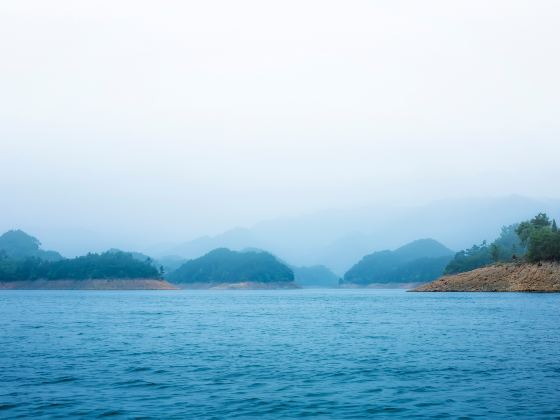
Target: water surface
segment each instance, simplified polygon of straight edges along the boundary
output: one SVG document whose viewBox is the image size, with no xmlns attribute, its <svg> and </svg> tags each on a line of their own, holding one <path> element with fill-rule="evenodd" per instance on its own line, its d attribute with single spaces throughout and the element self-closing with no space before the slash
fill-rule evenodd
<svg viewBox="0 0 560 420">
<path fill-rule="evenodd" d="M 280 291 L 0 291 L 0 417 L 40 417 L 193 418 L 289 418 L 307 416 L 338 419 L 368 417 L 491 417 L 560 418 L 560 295 L 487 293 L 428 294 L 373 290 L 296 290 Z"/>
</svg>

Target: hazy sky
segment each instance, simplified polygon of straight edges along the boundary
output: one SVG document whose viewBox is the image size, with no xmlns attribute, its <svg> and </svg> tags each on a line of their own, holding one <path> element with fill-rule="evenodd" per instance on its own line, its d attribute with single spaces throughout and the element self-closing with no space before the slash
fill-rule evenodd
<svg viewBox="0 0 560 420">
<path fill-rule="evenodd" d="M 352 1 L 300 0 L 256 1 L 33 1 L 19 0 L 0 2 L 0 228 L 24 227 L 80 228 L 148 237 L 154 241 L 214 233 L 236 225 L 249 225 L 259 220 L 335 207 L 348 207 L 390 202 L 412 204 L 453 196 L 521 194 L 559 197 L 560 161 L 560 2 L 532 0 Z"/>
</svg>

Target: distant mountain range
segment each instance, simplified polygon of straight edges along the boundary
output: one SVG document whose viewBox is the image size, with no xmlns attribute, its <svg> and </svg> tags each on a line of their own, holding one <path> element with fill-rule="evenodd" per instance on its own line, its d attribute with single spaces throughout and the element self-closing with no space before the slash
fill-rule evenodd
<svg viewBox="0 0 560 420">
<path fill-rule="evenodd" d="M 322 265 L 312 266 L 292 267 L 294 274 L 296 284 L 303 287 L 326 287 L 330 288 L 339 286 L 339 277 L 326 267 Z"/>
<path fill-rule="evenodd" d="M 20 230 L 11 230 L 0 236 L 0 281 L 31 281 L 49 279 L 148 278 L 160 279 L 164 276 L 169 281 L 180 284 L 207 284 L 217 285 L 251 283 L 268 284 L 268 288 L 282 287 L 281 284 L 290 283 L 305 287 L 372 286 L 377 285 L 424 283 L 434 280 L 446 273 L 466 271 L 486 265 L 493 261 L 509 262 L 524 254 L 526 250 L 516 232 L 516 224 L 501 229 L 498 239 L 489 245 L 485 242 L 457 253 L 436 240 L 431 238 L 416 240 L 392 250 L 376 251 L 361 257 L 344 275 L 342 280 L 325 265 L 296 266 L 273 254 L 257 247 L 246 247 L 241 251 L 219 248 L 214 249 L 197 258 L 163 257 L 158 260 L 140 252 L 125 252 L 113 248 L 101 254 L 91 253 L 81 257 L 66 259 L 56 252 L 43 250 L 38 239 Z M 207 238 L 203 241 L 190 243 L 192 252 L 201 252 L 194 246 L 204 242 L 204 247 L 212 244 L 214 240 Z M 540 215 L 530 222 L 536 224 L 546 215 Z M 556 222 L 549 221 L 551 232 L 556 228 Z M 230 238 L 240 238 L 233 234 Z"/>
<path fill-rule="evenodd" d="M 271 220 L 257 224 L 251 228 L 237 228 L 212 237 L 206 236 L 153 252 L 158 256 L 168 255 L 185 258 L 196 258 L 216 248 L 225 247 L 235 250 L 250 248 L 266 249 L 286 261 L 298 266 L 324 265 L 340 276 L 366 254 L 385 249 L 392 249 L 421 237 L 435 238 L 455 250 L 464 249 L 485 239 L 492 241 L 501 227 L 529 218 L 540 212 L 560 214 L 560 200 L 544 199 L 540 200 L 517 196 L 508 196 L 499 198 L 482 198 L 441 200 L 424 206 L 412 207 L 392 207 L 381 205 L 377 207 L 348 210 L 332 210 L 295 218 Z"/>
<path fill-rule="evenodd" d="M 168 276 L 187 262 L 201 257 L 216 249 L 227 248 L 232 251 L 249 250 L 256 254 L 263 252 L 294 271 L 296 281 L 304 286 L 334 284 L 347 272 L 344 281 L 365 284 L 382 277 L 372 272 L 378 270 L 387 279 L 411 278 L 427 281 L 444 266 L 454 250 L 467 249 L 485 239 L 490 242 L 499 235 L 500 227 L 528 219 L 540 212 L 547 212 L 553 217 L 560 213 L 560 200 L 537 200 L 516 196 L 502 198 L 446 200 L 419 207 L 381 207 L 352 210 L 328 211 L 297 218 L 276 220 L 260 223 L 250 228 L 237 228 L 213 237 L 205 236 L 154 252 L 145 249 L 143 253 L 130 253 L 134 258 L 142 262 L 151 256 L 149 263 Z M 58 252 L 43 250 L 39 241 L 21 230 L 12 230 L 0 236 L 0 253 L 12 259 L 35 257 L 49 262 L 64 259 Z M 419 238 L 434 238 L 428 241 L 412 242 Z M 399 267 L 390 273 L 384 266 Z M 411 252 L 420 249 L 421 253 Z M 411 242 L 408 246 L 397 248 Z M 429 254 L 434 250 L 437 255 Z"/>
</svg>

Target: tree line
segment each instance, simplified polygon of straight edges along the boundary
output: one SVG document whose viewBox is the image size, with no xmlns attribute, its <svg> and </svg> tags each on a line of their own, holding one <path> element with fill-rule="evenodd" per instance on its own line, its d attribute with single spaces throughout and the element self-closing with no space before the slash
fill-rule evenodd
<svg viewBox="0 0 560 420">
<path fill-rule="evenodd" d="M 43 279 L 51 280 L 70 279 L 82 280 L 91 279 L 106 279 L 117 278 L 121 279 L 148 278 L 160 278 L 163 273 L 152 265 L 152 261 L 148 259 L 143 261 L 134 258 L 131 254 L 123 252 L 107 252 L 99 254 L 93 253 L 70 259 L 65 259 L 58 261 L 49 261 L 34 257 L 19 259 L 10 258 L 5 251 L 0 250 L 0 281 L 21 281 Z"/>
<path fill-rule="evenodd" d="M 546 213 L 541 213 L 530 220 L 521 223 L 503 227 L 499 237 L 490 244 L 485 241 L 468 249 L 458 252 L 445 269 L 445 274 L 454 274 L 473 270 L 493 263 L 504 262 L 525 261 L 533 263 L 544 261 L 560 261 L 560 234 L 555 220 L 551 220 Z"/>
</svg>

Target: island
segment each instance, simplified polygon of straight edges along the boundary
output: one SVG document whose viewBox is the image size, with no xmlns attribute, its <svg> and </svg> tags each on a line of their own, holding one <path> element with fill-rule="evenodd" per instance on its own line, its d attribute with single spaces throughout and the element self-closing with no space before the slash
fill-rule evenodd
<svg viewBox="0 0 560 420">
<path fill-rule="evenodd" d="M 143 260 L 139 258 L 138 254 L 112 250 L 100 254 L 92 253 L 74 258 L 65 258 L 56 252 L 42 250 L 40 241 L 20 230 L 7 232 L 0 237 L 0 289 L 40 289 L 113 290 L 171 290 L 177 288 L 162 278 L 162 270 L 156 268 L 152 260 L 148 256 Z"/>
<path fill-rule="evenodd" d="M 294 281 L 294 274 L 291 268 L 277 259 L 274 255 L 264 251 L 235 251 L 225 248 L 218 248 L 201 257 L 188 261 L 166 277 L 168 281 L 182 288 L 197 289 L 288 289 L 299 288 Z"/>
</svg>

